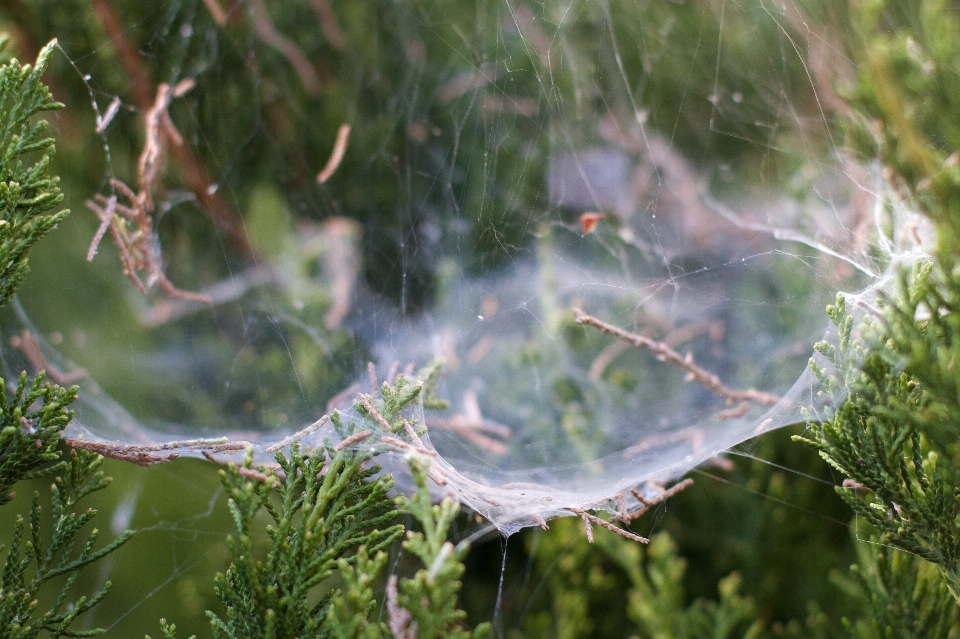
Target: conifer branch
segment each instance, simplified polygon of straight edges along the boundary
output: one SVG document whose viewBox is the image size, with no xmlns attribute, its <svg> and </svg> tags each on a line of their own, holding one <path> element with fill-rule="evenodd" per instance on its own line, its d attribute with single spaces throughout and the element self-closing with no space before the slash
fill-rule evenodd
<svg viewBox="0 0 960 639">
<path fill-rule="evenodd" d="M 26 373 L 22 374 L 12 398 L 8 398 L 5 390 L 0 392 L 0 405 L 3 421 L 0 431 L 0 506 L 8 502 L 15 496 L 9 489 L 18 481 L 51 474 L 62 470 L 62 465 L 44 466 L 49 462 L 60 459 L 56 450 L 59 437 L 74 415 L 67 407 L 77 398 L 77 386 L 66 389 L 45 382 L 45 376 L 42 371 L 29 383 Z M 6 387 L 0 378 L 0 387 Z"/>
<path fill-rule="evenodd" d="M 918 341 L 931 331 L 940 336 L 926 343 L 937 350 L 952 343 L 952 349 L 960 348 L 960 342 L 935 330 L 931 323 L 945 323 L 950 334 L 960 334 L 956 318 L 943 315 L 917 323 L 916 307 L 942 294 L 928 290 L 917 296 L 916 291 L 904 293 L 905 302 L 890 311 L 883 326 L 866 319 L 860 321 L 859 332 L 873 336 L 870 349 L 853 336 L 854 318 L 847 314 L 845 299 L 841 294 L 827 312 L 838 331 L 838 345 L 822 342 L 816 345 L 817 352 L 829 362 L 834 372 L 822 368 L 811 359 L 811 368 L 821 385 L 821 396 L 845 398 L 835 409 L 828 406 L 823 421 L 809 423 L 807 435 L 795 439 L 817 449 L 825 461 L 851 480 L 835 490 L 852 509 L 879 532 L 881 541 L 938 565 L 954 597 L 960 602 L 960 495 L 956 488 L 960 479 L 956 461 L 937 443 L 939 431 L 953 431 L 960 411 L 955 393 L 956 381 L 937 378 L 940 373 L 923 369 L 939 369 L 944 360 L 918 349 Z M 917 274 L 914 286 L 925 290 L 929 268 Z M 912 361 L 901 371 L 901 356 L 913 350 Z M 952 294 L 960 297 L 959 285 Z"/>
<path fill-rule="evenodd" d="M 216 593 L 227 611 L 225 616 L 209 613 L 214 636 L 247 637 L 314 637 L 321 634 L 335 591 L 329 591 L 316 605 L 308 605 L 309 592 L 335 572 L 356 565 L 369 570 L 367 551 L 375 554 L 403 534 L 401 525 L 383 527 L 399 515 L 388 496 L 393 480 L 388 476 L 376 477 L 380 467 L 364 468 L 374 453 L 347 449 L 320 448 L 306 456 L 295 443 L 288 458 L 278 451 L 276 458 L 284 478 L 264 483 L 250 481 L 234 463 L 220 474 L 229 496 L 238 536 L 227 538 L 232 562 L 226 573 L 216 576 Z M 267 530 L 272 543 L 264 558 L 253 546 L 252 528 L 256 515 L 265 509 L 274 523 Z M 242 469 L 253 470 L 252 447 L 243 462 Z M 270 500 L 275 486 L 278 505 Z"/>
<path fill-rule="evenodd" d="M 13 536 L 0 582 L 0 637 L 32 637 L 44 631 L 54 636 L 92 636 L 102 633 L 102 629 L 73 631 L 69 628 L 77 618 L 98 604 L 111 589 L 109 580 L 92 598 L 82 597 L 69 604 L 67 599 L 82 569 L 116 550 L 130 539 L 132 532 L 126 531 L 113 541 L 99 549 L 95 549 L 98 531 L 92 530 L 78 555 L 73 552 L 74 545 L 82 530 L 96 515 L 96 510 L 88 509 L 81 514 L 74 512 L 79 500 L 91 493 L 105 488 L 111 481 L 100 469 L 103 457 L 83 451 L 72 451 L 69 460 L 53 467 L 64 475 L 55 479 L 52 492 L 52 527 L 49 534 L 49 541 L 45 541 L 41 526 L 42 512 L 39 493 L 34 495 L 28 524 L 17 515 Z M 37 605 L 46 584 L 58 576 L 68 576 L 55 599 L 45 610 Z"/>
<path fill-rule="evenodd" d="M 842 619 L 843 626 L 852 636 L 861 637 L 884 636 L 905 636 L 929 639 L 947 639 L 952 636 L 960 620 L 960 612 L 943 578 L 932 564 L 919 561 L 913 556 L 886 546 L 876 536 L 869 543 L 857 545 L 859 561 L 850 568 L 851 576 L 844 581 L 858 597 L 862 612 L 860 619 Z"/>
<path fill-rule="evenodd" d="M 20 64 L 16 59 L 0 67 L 0 259 L 0 307 L 8 302 L 22 283 L 29 269 L 27 256 L 31 247 L 69 214 L 68 210 L 51 213 L 63 200 L 58 178 L 49 176 L 49 166 L 55 150 L 53 138 L 43 137 L 47 127 L 46 120 L 36 120 L 36 116 L 44 112 L 63 108 L 62 104 L 53 100 L 47 87 L 40 81 L 57 46 L 54 39 L 41 50 L 34 66 Z"/>
<path fill-rule="evenodd" d="M 432 505 L 427 481 L 430 463 L 414 456 L 409 463 L 417 490 L 411 500 L 401 496 L 397 501 L 403 509 L 418 520 L 424 532 L 408 532 L 403 547 L 419 559 L 424 567 L 411 578 L 393 581 L 391 591 L 388 595 L 389 625 L 395 637 L 416 637 L 420 639 L 465 639 L 487 637 L 492 629 L 489 624 L 481 624 L 471 632 L 462 627 L 466 614 L 456 606 L 464 568 L 462 561 L 469 547 L 465 544 L 455 546 L 447 540 L 450 526 L 459 512 L 459 505 L 448 497 L 438 505 Z"/>
</svg>

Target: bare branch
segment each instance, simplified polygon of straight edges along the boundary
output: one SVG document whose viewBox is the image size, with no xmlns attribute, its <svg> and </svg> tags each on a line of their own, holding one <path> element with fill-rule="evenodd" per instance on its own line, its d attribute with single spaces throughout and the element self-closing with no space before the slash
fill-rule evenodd
<svg viewBox="0 0 960 639">
<path fill-rule="evenodd" d="M 68 438 L 64 440 L 66 446 L 87 450 L 111 458 L 136 464 L 142 466 L 149 466 L 170 461 L 179 457 L 179 453 L 174 452 L 162 454 L 156 452 L 140 450 L 137 446 L 99 442 L 94 442 Z"/>
<path fill-rule="evenodd" d="M 162 444 L 148 445 L 127 444 L 111 442 L 95 442 L 72 438 L 67 438 L 63 441 L 72 448 L 81 448 L 108 457 L 137 464 L 143 466 L 151 466 L 156 464 L 170 461 L 180 456 L 176 451 L 167 453 L 163 451 L 175 451 L 179 449 L 189 449 L 210 452 L 237 451 L 252 445 L 245 441 L 229 441 L 224 438 L 218 439 L 196 439 L 170 442 Z"/>
<path fill-rule="evenodd" d="M 418 625 L 409 611 L 400 605 L 398 598 L 398 579 L 397 575 L 391 575 L 388 579 L 385 593 L 388 616 L 388 626 L 395 639 L 416 639 L 418 635 Z"/>
<path fill-rule="evenodd" d="M 603 349 L 597 356 L 591 364 L 588 371 L 588 379 L 593 382 L 599 382 L 608 366 L 620 355 L 629 349 L 630 344 L 623 341 L 615 341 Z"/>
<path fill-rule="evenodd" d="M 489 433 L 499 437 L 508 438 L 512 435 L 512 431 L 506 426 L 484 419 L 475 420 L 460 415 L 456 415 L 448 419 L 431 417 L 426 419 L 426 426 L 430 429 L 447 430 L 455 432 L 480 447 L 496 455 L 503 455 L 509 453 L 509 447 L 505 444 L 488 436 L 483 433 Z"/>
<path fill-rule="evenodd" d="M 426 427 L 453 431 L 482 448 L 496 455 L 503 455 L 509 453 L 509 447 L 503 443 L 492 438 L 488 435 L 509 439 L 512 435 L 512 431 L 509 427 L 484 418 L 480 410 L 479 403 L 476 393 L 468 389 L 464 394 L 464 407 L 462 415 L 455 415 L 448 419 L 438 418 L 426 418 Z"/>
<path fill-rule="evenodd" d="M 667 345 L 643 336 L 626 331 L 587 314 L 578 308 L 574 308 L 573 313 L 577 323 L 591 326 L 634 346 L 651 352 L 658 360 L 670 363 L 688 372 L 688 381 L 694 381 L 709 390 L 726 399 L 729 405 L 739 401 L 755 402 L 766 405 L 775 405 L 782 399 L 775 395 L 751 388 L 746 390 L 733 390 L 724 385 L 717 376 L 696 365 L 690 353 L 684 358 Z"/>
<path fill-rule="evenodd" d="M 347 43 L 347 36 L 341 27 L 329 0 L 312 0 L 312 5 L 320 23 L 323 34 L 332 48 L 339 52 L 345 50 Z"/>
<path fill-rule="evenodd" d="M 138 182 L 142 201 L 145 209 L 151 212 L 155 209 L 152 193 L 162 167 L 168 145 L 183 146 L 183 140 L 169 116 L 168 108 L 175 94 L 182 95 L 196 84 L 191 78 L 177 85 L 176 91 L 169 84 L 161 83 L 157 88 L 154 103 L 145 115 L 146 140 L 138 162 Z"/>
<path fill-rule="evenodd" d="M 387 385 L 393 387 L 396 376 L 400 368 L 400 364 L 399 360 L 395 360 L 391 365 L 389 370 L 385 381 Z"/>
<path fill-rule="evenodd" d="M 159 245 L 153 226 L 153 218 L 146 202 L 148 197 L 146 192 L 135 193 L 119 180 L 111 179 L 111 186 L 129 201 L 129 205 L 120 204 L 115 194 L 108 198 L 99 194 L 85 203 L 101 220 L 101 228 L 94 237 L 88 252 L 88 259 L 95 255 L 97 246 L 103 234 L 103 226 L 108 228 L 120 254 L 124 273 L 143 295 L 148 288 L 157 283 L 167 295 L 207 304 L 211 301 L 207 295 L 180 290 L 171 283 L 163 271 Z M 139 277 L 138 271 L 145 271 L 147 275 L 146 285 Z M 134 229 L 129 229 L 128 221 L 135 225 Z"/>
<path fill-rule="evenodd" d="M 589 543 L 593 543 L 592 524 L 595 524 L 631 540 L 646 544 L 649 543 L 649 539 L 643 537 L 621 528 L 603 519 L 578 508 L 569 507 L 564 510 L 575 513 L 583 519 L 585 526 L 586 533 Z"/>
<path fill-rule="evenodd" d="M 348 142 L 351 129 L 350 125 L 344 124 L 339 127 L 332 153 L 324 167 L 317 176 L 317 182 L 323 184 L 331 177 L 339 166 L 344 156 Z"/>
<path fill-rule="evenodd" d="M 416 447 L 426 449 L 426 447 L 421 439 L 409 422 L 405 419 L 402 419 L 402 423 L 406 433 Z"/>
<path fill-rule="evenodd" d="M 421 444 L 420 446 L 407 442 L 390 435 L 382 435 L 378 440 L 390 446 L 399 452 L 405 453 L 417 453 L 429 457 L 435 457 L 439 454 L 434 450 L 427 448 Z"/>
<path fill-rule="evenodd" d="M 369 431 L 360 431 L 345 438 L 334 447 L 334 451 L 338 451 L 367 439 L 372 433 Z"/>
<path fill-rule="evenodd" d="M 248 0 L 248 4 L 255 34 L 262 41 L 282 54 L 294 69 L 308 93 L 315 96 L 320 92 L 320 81 L 316 71 L 311 62 L 299 47 L 290 39 L 278 32 L 271 21 L 266 7 L 263 0 Z"/>
<path fill-rule="evenodd" d="M 238 250 L 248 259 L 256 259 L 256 253 L 246 235 L 239 214 L 220 197 L 208 171 L 187 145 L 174 145 L 171 150 L 182 180 L 215 222 L 226 234 Z M 138 110 L 146 115 L 155 102 L 156 93 L 148 71 L 137 48 L 129 39 L 130 30 L 120 21 L 108 0 L 93 0 L 93 8 L 105 30 L 131 83 L 132 100 Z"/>
<path fill-rule="evenodd" d="M 97 113 L 97 124 L 95 131 L 98 135 L 103 134 L 118 112 L 121 105 L 121 100 L 117 95 L 110 103 L 106 111 L 102 117 Z"/>
<path fill-rule="evenodd" d="M 216 0 L 203 0 L 204 3 L 211 15 L 217 25 L 221 27 L 225 26 L 227 24 L 228 18 L 227 14 Z"/>
<path fill-rule="evenodd" d="M 375 421 L 388 433 L 392 433 L 393 431 L 392 427 L 387 421 L 377 410 L 373 405 L 370 396 L 358 393 L 358 400 L 360 404 Z"/>
<path fill-rule="evenodd" d="M 721 411 L 717 416 L 722 420 L 727 420 L 741 417 L 748 412 L 750 406 L 749 402 L 742 402 L 734 407 Z"/>
<path fill-rule="evenodd" d="M 10 338 L 11 345 L 21 351 L 35 371 L 45 370 L 49 378 L 55 382 L 64 386 L 69 385 L 87 376 L 87 371 L 82 368 L 67 372 L 47 361 L 43 355 L 36 337 L 29 330 L 24 329 L 19 336 L 15 335 Z"/>
<path fill-rule="evenodd" d="M 652 499 L 647 499 L 640 494 L 636 489 L 631 489 L 631 493 L 641 504 L 640 508 L 632 512 L 626 512 L 624 508 L 620 513 L 611 519 L 611 521 L 619 521 L 629 525 L 633 521 L 647 512 L 652 508 L 678 493 L 693 484 L 693 480 L 688 478 L 678 483 L 669 489 L 663 491 Z"/>
<path fill-rule="evenodd" d="M 293 443 L 301 440 L 322 427 L 329 421 L 329 415 L 323 415 L 320 419 L 301 430 L 272 445 L 266 449 L 266 453 L 273 453 Z"/>
<path fill-rule="evenodd" d="M 154 328 L 190 315 L 210 306 L 217 306 L 237 300 L 252 289 L 268 283 L 282 283 L 281 275 L 277 270 L 264 266 L 254 266 L 243 272 L 216 283 L 199 291 L 199 295 L 206 296 L 208 303 L 203 305 L 193 300 L 166 298 L 158 299 L 152 306 L 141 313 L 139 317 L 141 324 L 149 328 Z"/>
</svg>

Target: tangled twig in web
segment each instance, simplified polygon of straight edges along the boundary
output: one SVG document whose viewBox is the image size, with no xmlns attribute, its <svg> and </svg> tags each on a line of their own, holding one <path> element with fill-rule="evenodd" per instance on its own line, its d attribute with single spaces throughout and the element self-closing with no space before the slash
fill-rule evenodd
<svg viewBox="0 0 960 639">
<path fill-rule="evenodd" d="M 636 489 L 629 490 L 640 504 L 639 508 L 633 511 L 628 511 L 623 493 L 618 494 L 614 499 L 617 505 L 618 513 L 607 521 L 580 508 L 568 507 L 564 509 L 577 515 L 584 521 L 585 533 L 589 543 L 594 543 L 592 526 L 595 524 L 624 537 L 645 544 L 650 540 L 614 524 L 621 522 L 627 525 L 644 514 L 657 505 L 693 484 L 693 480 L 685 479 L 667 490 L 663 490 L 652 499 L 647 499 Z"/>
<path fill-rule="evenodd" d="M 81 448 L 110 458 L 133 463 L 143 466 L 150 466 L 171 461 L 180 456 L 179 449 L 191 449 L 209 453 L 229 451 L 234 452 L 242 450 L 251 445 L 248 441 L 229 441 L 225 438 L 215 439 L 199 439 L 176 441 L 160 444 L 141 445 L 112 442 L 97 442 L 74 438 L 65 438 L 64 443 L 73 448 Z"/>
<path fill-rule="evenodd" d="M 665 343 L 656 341 L 647 337 L 626 331 L 587 314 L 578 308 L 573 308 L 573 314 L 578 324 L 591 326 L 636 347 L 649 351 L 659 360 L 676 366 L 687 372 L 687 380 L 696 382 L 705 388 L 726 399 L 729 406 L 736 402 L 752 402 L 770 406 L 777 404 L 781 398 L 775 395 L 752 388 L 744 390 L 732 389 L 723 384 L 718 376 L 702 368 L 695 363 L 691 353 L 682 356 Z"/>
<path fill-rule="evenodd" d="M 586 536 L 589 543 L 594 543 L 592 525 L 596 524 L 626 538 L 645 544 L 649 543 L 649 539 L 643 537 L 626 530 L 581 509 L 573 507 L 564 508 L 580 517 L 584 523 Z"/>
<path fill-rule="evenodd" d="M 209 296 L 178 289 L 164 274 L 159 241 L 155 232 L 153 214 L 155 207 L 152 191 L 161 170 L 167 145 L 181 146 L 183 140 L 169 116 L 168 109 L 170 102 L 193 88 L 194 81 L 188 79 L 171 88 L 168 84 L 158 85 L 155 103 L 146 115 L 146 141 L 138 163 L 138 193 L 116 178 L 109 181 L 115 193 L 109 197 L 99 194 L 85 204 L 100 218 L 101 224 L 92 241 L 86 259 L 92 261 L 102 238 L 109 231 L 119 252 L 125 274 L 143 295 L 155 283 L 168 295 L 202 303 L 210 303 Z M 138 275 L 142 271 L 146 273 L 146 283 Z M 120 203 L 118 194 L 126 200 L 127 204 Z"/>
<path fill-rule="evenodd" d="M 641 493 L 634 488 L 630 490 L 635 499 L 641 504 L 640 508 L 629 512 L 626 507 L 625 496 L 621 493 L 615 499 L 618 509 L 618 514 L 611 518 L 609 522 L 622 522 L 628 525 L 634 520 L 645 514 L 652 508 L 662 503 L 669 498 L 675 495 L 693 484 L 693 480 L 688 478 L 680 482 L 668 489 L 662 491 L 653 498 L 649 499 L 645 498 Z"/>
</svg>

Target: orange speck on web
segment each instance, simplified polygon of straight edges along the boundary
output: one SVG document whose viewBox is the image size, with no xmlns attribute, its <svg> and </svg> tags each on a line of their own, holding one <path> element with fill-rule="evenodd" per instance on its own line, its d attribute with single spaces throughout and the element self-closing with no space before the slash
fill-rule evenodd
<svg viewBox="0 0 960 639">
<path fill-rule="evenodd" d="M 585 213 L 580 216 L 580 222 L 582 234 L 587 234 L 594 230 L 594 229 L 600 220 L 610 217 L 605 213 L 591 212 L 589 213 Z"/>
</svg>

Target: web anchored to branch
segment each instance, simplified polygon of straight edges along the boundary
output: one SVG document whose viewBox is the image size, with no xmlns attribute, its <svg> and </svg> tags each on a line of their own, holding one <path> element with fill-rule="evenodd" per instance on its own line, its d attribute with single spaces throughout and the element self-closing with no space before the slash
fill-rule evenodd
<svg viewBox="0 0 960 639">
<path fill-rule="evenodd" d="M 294 442 L 337 448 L 376 447 L 390 458 L 429 457 L 433 483 L 508 532 L 559 516 L 579 516 L 587 527 L 625 524 L 673 490 L 669 483 L 755 434 L 801 421 L 822 406 L 807 367 L 813 345 L 828 329 L 822 310 L 840 290 L 859 291 L 866 307 L 892 258 L 924 240 L 924 230 L 910 231 L 907 208 L 888 196 L 882 174 L 843 155 L 826 128 L 821 78 L 796 86 L 809 68 L 778 22 L 726 4 L 722 26 L 684 5 L 649 4 L 643 21 L 614 19 L 637 11 L 629 2 L 575 3 L 564 12 L 549 3 L 490 3 L 434 23 L 438 6 L 419 0 L 379 8 L 317 1 L 306 7 L 207 0 L 190 12 L 151 13 L 128 28 L 111 0 L 99 0 L 91 6 L 111 45 L 69 53 L 95 106 L 95 117 L 68 109 L 69 126 L 104 144 L 107 166 L 74 180 L 89 192 L 110 185 L 87 203 L 100 222 L 86 257 L 91 260 L 109 232 L 131 285 L 125 292 L 106 280 L 103 308 L 133 310 L 40 332 L 23 316 L 6 334 L 14 357 L 66 380 L 86 372 L 73 442 L 146 465 L 184 454 L 225 460 L 224 446 L 251 443 L 259 462 Z M 419 379 L 431 392 L 389 429 L 382 389 L 436 358 L 445 364 Z M 710 65 L 689 50 L 689 34 L 680 25 L 694 25 L 711 53 Z M 336 410 L 363 425 L 341 439 L 330 430 Z M 214 223 L 195 225 L 175 208 L 195 203 Z M 166 296 L 148 308 L 124 293 L 153 288 Z M 750 35 L 750 48 L 721 36 L 733 27 Z M 680 93 L 667 69 L 682 69 L 689 82 Z M 771 59 L 784 68 L 751 76 Z M 748 62 L 728 69 L 728 54 Z"/>
</svg>

